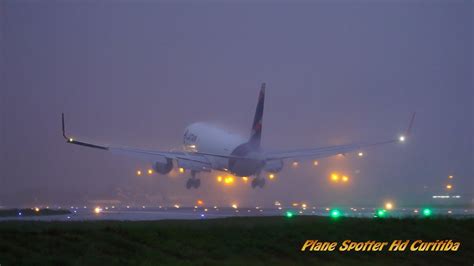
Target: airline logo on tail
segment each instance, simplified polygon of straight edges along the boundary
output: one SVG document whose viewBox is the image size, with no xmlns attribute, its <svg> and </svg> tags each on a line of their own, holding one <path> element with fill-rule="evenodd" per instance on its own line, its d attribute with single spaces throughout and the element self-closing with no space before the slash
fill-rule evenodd
<svg viewBox="0 0 474 266">
<path fill-rule="evenodd" d="M 265 83 L 262 83 L 255 114 L 250 138 L 249 142 L 256 148 L 260 148 L 261 136 L 262 129 L 263 115 L 264 108 L 265 92 Z"/>
</svg>

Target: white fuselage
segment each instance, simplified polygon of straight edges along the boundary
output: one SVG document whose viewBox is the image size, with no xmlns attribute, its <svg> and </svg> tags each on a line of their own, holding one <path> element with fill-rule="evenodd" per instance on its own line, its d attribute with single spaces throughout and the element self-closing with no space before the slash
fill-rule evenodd
<svg viewBox="0 0 474 266">
<path fill-rule="evenodd" d="M 223 129 L 207 123 L 199 122 L 190 125 L 186 128 L 183 139 L 183 147 L 185 151 L 224 155 L 230 155 L 236 147 L 246 142 L 245 138 L 239 135 L 231 133 Z M 212 157 L 211 159 L 211 163 L 214 169 L 219 170 L 226 170 L 228 166 L 228 159 Z"/>
</svg>

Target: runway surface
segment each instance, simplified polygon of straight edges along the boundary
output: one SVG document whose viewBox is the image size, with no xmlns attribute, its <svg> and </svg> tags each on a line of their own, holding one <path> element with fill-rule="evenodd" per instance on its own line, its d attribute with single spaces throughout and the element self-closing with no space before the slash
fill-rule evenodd
<svg viewBox="0 0 474 266">
<path fill-rule="evenodd" d="M 172 219 L 182 219 L 191 220 L 208 219 L 245 216 L 285 216 L 290 213 L 294 216 L 301 215 L 306 215 L 329 216 L 331 209 L 323 207 L 319 208 L 315 207 L 305 209 L 299 208 L 251 208 L 207 207 L 143 207 L 104 207 L 97 213 L 94 207 L 86 207 L 69 207 L 60 209 L 67 209 L 72 213 L 61 215 L 44 215 L 24 216 L 19 213 L 17 216 L 1 217 L 0 221 L 24 221 L 28 220 L 41 221 L 78 221 L 101 220 L 145 221 Z M 437 217 L 441 216 L 445 217 L 460 218 L 474 217 L 474 209 L 458 208 L 444 208 L 432 208 L 432 216 Z M 377 209 L 370 207 L 363 207 L 359 208 L 339 208 L 342 217 L 361 217 L 369 218 L 373 217 Z M 422 208 L 400 208 L 388 212 L 386 216 L 399 218 L 408 217 L 423 217 Z"/>
</svg>

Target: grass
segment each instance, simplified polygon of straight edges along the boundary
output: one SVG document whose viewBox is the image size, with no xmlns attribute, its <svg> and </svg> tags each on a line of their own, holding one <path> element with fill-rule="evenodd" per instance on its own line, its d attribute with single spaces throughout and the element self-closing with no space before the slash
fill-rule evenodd
<svg viewBox="0 0 474 266">
<path fill-rule="evenodd" d="M 7 265 L 224 265 L 282 265 L 291 264 L 348 265 L 470 265 L 474 262 L 474 219 L 391 219 L 372 219 L 340 218 L 336 220 L 325 217 L 302 217 L 289 218 L 282 217 L 250 217 L 203 220 L 169 220 L 146 222 L 96 221 L 86 222 L 0 222 L 0 265 Z M 318 239 L 322 241 L 336 241 L 340 243 L 347 239 L 357 241 L 376 240 L 389 242 L 396 239 L 409 240 L 421 239 L 426 240 L 450 239 L 461 242 L 461 249 L 455 252 L 300 252 L 301 246 L 308 239 Z"/>
</svg>

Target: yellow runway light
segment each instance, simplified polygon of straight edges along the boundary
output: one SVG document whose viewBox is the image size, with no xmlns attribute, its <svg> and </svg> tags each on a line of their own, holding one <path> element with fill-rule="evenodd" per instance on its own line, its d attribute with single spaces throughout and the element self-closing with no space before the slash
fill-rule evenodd
<svg viewBox="0 0 474 266">
<path fill-rule="evenodd" d="M 386 202 L 385 205 L 385 209 L 390 210 L 394 209 L 393 208 L 393 203 L 391 202 Z"/>
</svg>

